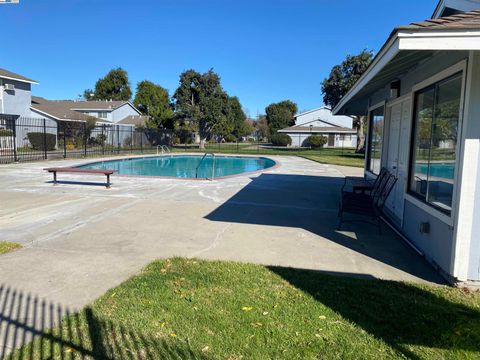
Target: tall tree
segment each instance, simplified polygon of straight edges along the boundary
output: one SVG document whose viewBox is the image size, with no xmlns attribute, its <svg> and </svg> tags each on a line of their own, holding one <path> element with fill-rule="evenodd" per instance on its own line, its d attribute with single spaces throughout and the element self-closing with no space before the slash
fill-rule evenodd
<svg viewBox="0 0 480 360">
<path fill-rule="evenodd" d="M 200 148 L 204 150 L 206 139 L 212 134 L 212 130 L 227 120 L 225 107 L 227 103 L 228 96 L 222 88 L 220 81 L 220 77 L 211 69 L 207 72 L 202 74 L 192 70 L 187 70 L 180 75 L 180 83 L 173 97 L 175 100 L 175 108 L 179 116 L 183 121 L 197 124 L 200 138 Z"/>
<path fill-rule="evenodd" d="M 237 139 L 248 134 L 245 134 L 246 131 L 248 131 L 246 127 L 246 115 L 241 106 L 239 99 L 235 96 L 228 98 L 228 117 L 233 126 L 232 133 Z"/>
<path fill-rule="evenodd" d="M 298 110 L 297 105 L 293 102 L 289 100 L 285 100 L 280 102 L 271 104 L 266 107 L 266 119 L 268 123 L 270 130 L 272 136 L 276 131 L 292 125 L 294 124 L 294 117 Z"/>
<path fill-rule="evenodd" d="M 348 55 L 342 63 L 334 66 L 331 71 L 328 78 L 323 80 L 321 88 L 323 95 L 323 99 L 324 103 L 333 109 L 340 101 L 364 73 L 372 61 L 373 53 L 367 50 L 364 50 L 357 55 Z M 354 117 L 353 121 L 353 125 L 357 132 L 358 136 L 357 151 L 363 149 L 365 140 L 364 133 L 364 129 L 366 120 L 365 117 Z"/>
<path fill-rule="evenodd" d="M 132 93 L 127 72 L 121 68 L 116 68 L 109 71 L 109 72 L 105 77 L 101 78 L 96 82 L 94 92 L 90 89 L 85 90 L 83 95 L 86 100 L 121 100 L 126 101 L 130 100 Z"/>
<path fill-rule="evenodd" d="M 152 128 L 166 127 L 167 128 L 173 128 L 173 121 L 174 115 L 169 96 L 168 91 L 162 87 L 150 81 L 145 80 L 138 83 L 135 98 L 133 103 L 142 114 L 150 116 L 145 126 Z"/>
<path fill-rule="evenodd" d="M 269 138 L 270 134 L 270 130 L 269 129 L 267 120 L 265 115 L 260 115 L 256 123 L 256 128 L 258 132 L 258 135 L 262 140 L 266 138 Z"/>
</svg>

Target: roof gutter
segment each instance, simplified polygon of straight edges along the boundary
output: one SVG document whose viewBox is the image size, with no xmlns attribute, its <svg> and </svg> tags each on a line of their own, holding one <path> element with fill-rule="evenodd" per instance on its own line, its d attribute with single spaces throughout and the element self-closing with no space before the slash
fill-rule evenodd
<svg viewBox="0 0 480 360">
<path fill-rule="evenodd" d="M 400 50 L 437 50 L 435 51 L 446 50 L 459 51 L 480 50 L 480 30 L 467 30 L 463 29 L 445 30 L 420 30 L 400 29 L 397 34 Z"/>
<path fill-rule="evenodd" d="M 0 78 L 21 82 L 33 84 L 40 84 L 37 81 L 31 80 L 22 79 L 13 77 L 3 76 L 5 75 L 0 75 Z"/>
<path fill-rule="evenodd" d="M 401 51 L 415 50 L 432 51 L 448 50 L 457 51 L 480 50 L 480 30 L 466 30 L 462 29 L 448 30 L 437 30 L 433 31 L 427 28 L 415 30 L 398 28 L 392 34 L 387 42 L 382 48 L 365 72 L 341 100 L 333 110 L 333 114 L 337 115 L 340 110 L 366 85 Z"/>
</svg>

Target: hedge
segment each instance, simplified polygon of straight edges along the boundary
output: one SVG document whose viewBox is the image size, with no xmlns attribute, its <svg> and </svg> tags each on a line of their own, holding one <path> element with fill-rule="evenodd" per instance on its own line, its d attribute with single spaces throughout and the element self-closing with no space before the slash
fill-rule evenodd
<svg viewBox="0 0 480 360">
<path fill-rule="evenodd" d="M 325 136 L 317 135 L 310 135 L 305 141 L 304 146 L 307 146 L 315 149 L 316 148 L 321 148 L 327 143 L 327 139 Z"/>
<path fill-rule="evenodd" d="M 292 140 L 287 134 L 286 134 L 278 133 L 280 134 L 275 134 L 271 136 L 270 141 L 274 146 L 287 146 L 291 144 Z"/>
<path fill-rule="evenodd" d="M 225 142 L 235 142 L 237 141 L 236 137 L 232 134 L 227 134 L 224 138 Z"/>
<path fill-rule="evenodd" d="M 56 136 L 55 134 L 39 132 L 28 132 L 27 135 L 29 141 L 34 150 L 47 151 L 55 150 L 56 142 Z M 45 146 L 46 144 L 46 150 L 45 148 L 44 144 Z"/>
</svg>

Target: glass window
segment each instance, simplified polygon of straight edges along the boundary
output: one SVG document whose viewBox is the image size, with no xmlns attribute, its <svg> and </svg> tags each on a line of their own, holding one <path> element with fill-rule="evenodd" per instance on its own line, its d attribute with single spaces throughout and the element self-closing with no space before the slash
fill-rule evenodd
<svg viewBox="0 0 480 360">
<path fill-rule="evenodd" d="M 106 112 L 98 112 L 98 118 L 106 119 L 108 117 L 108 113 Z"/>
<path fill-rule="evenodd" d="M 460 73 L 420 91 L 415 94 L 414 131 L 409 191 L 425 201 L 447 213 L 451 212 L 455 172 L 456 152 L 462 82 L 462 74 Z"/>
<path fill-rule="evenodd" d="M 382 146 L 383 142 L 384 122 L 384 106 L 377 108 L 370 112 L 369 123 L 369 139 L 367 157 L 367 169 L 371 172 L 378 175 L 380 173 L 381 165 Z"/>
</svg>

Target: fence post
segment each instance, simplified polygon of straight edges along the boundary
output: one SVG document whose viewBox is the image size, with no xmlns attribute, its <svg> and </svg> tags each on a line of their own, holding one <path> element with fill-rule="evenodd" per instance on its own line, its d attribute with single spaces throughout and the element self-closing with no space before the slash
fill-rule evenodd
<svg viewBox="0 0 480 360">
<path fill-rule="evenodd" d="M 109 152 L 113 153 L 114 151 L 114 138 L 115 134 L 114 129 L 112 126 L 109 126 L 109 132 L 111 136 L 111 151 Z"/>
<path fill-rule="evenodd" d="M 141 132 L 139 132 L 140 134 L 140 144 L 141 152 L 143 155 L 143 139 L 144 131 L 143 128 Z"/>
<path fill-rule="evenodd" d="M 116 125 L 117 133 L 117 152 L 119 155 L 120 151 L 120 130 L 118 125 Z"/>
<path fill-rule="evenodd" d="M 132 154 L 133 150 L 133 125 L 131 128 L 130 144 L 130 151 Z"/>
<path fill-rule="evenodd" d="M 44 117 L 43 122 L 43 131 L 44 137 L 43 135 L 44 145 L 44 158 L 46 161 L 47 157 L 47 145 L 46 128 L 46 120 Z"/>
<path fill-rule="evenodd" d="M 17 148 L 16 133 L 16 124 L 18 117 L 17 119 L 13 119 L 13 139 L 14 157 L 14 161 L 17 162 L 18 160 Z"/>
<path fill-rule="evenodd" d="M 83 122 L 84 137 L 83 135 L 84 139 L 84 156 L 87 157 L 87 133 L 86 124 L 87 126 L 86 121 L 84 124 Z"/>
<path fill-rule="evenodd" d="M 105 155 L 105 146 L 106 138 L 104 133 L 105 131 L 104 132 L 105 126 L 105 124 L 103 124 L 102 127 L 102 134 L 101 138 L 102 142 L 102 155 Z"/>
<path fill-rule="evenodd" d="M 66 158 L 67 145 L 66 144 L 66 127 L 64 124 L 63 133 L 63 144 L 64 158 Z M 57 124 L 57 129 L 58 129 L 60 124 Z"/>
</svg>

